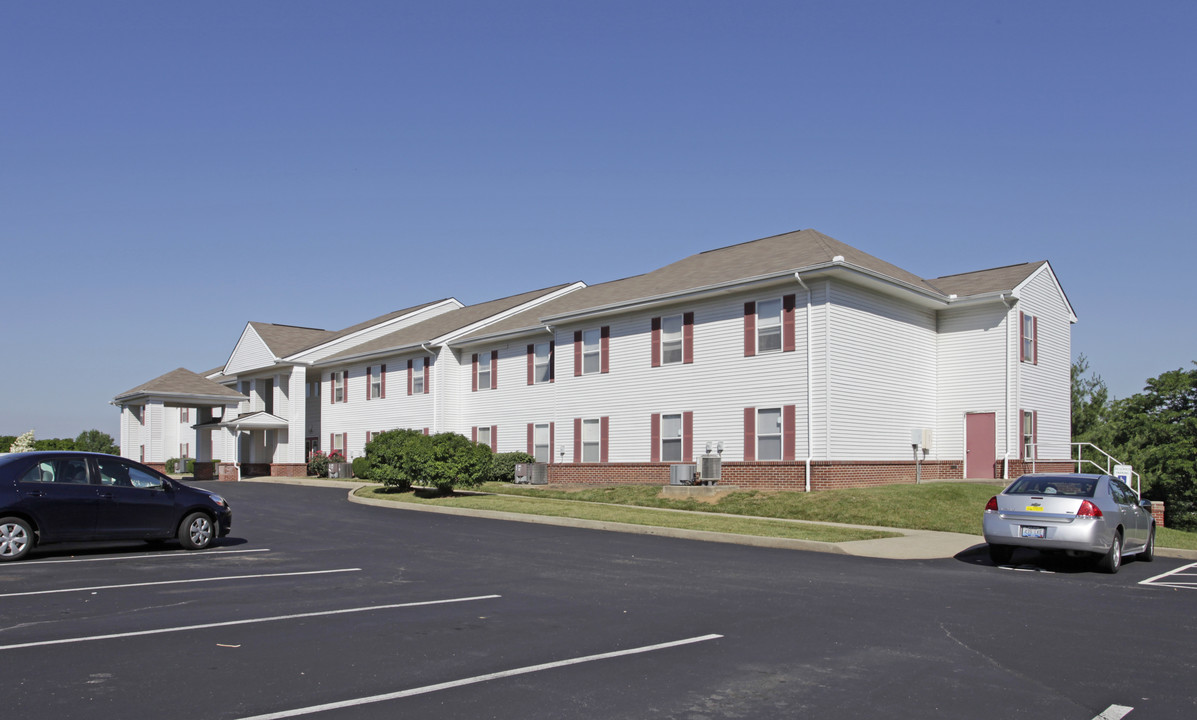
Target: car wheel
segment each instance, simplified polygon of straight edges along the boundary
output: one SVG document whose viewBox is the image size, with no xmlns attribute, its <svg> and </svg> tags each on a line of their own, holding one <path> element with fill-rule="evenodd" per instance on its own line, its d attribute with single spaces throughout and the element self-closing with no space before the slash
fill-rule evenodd
<svg viewBox="0 0 1197 720">
<path fill-rule="evenodd" d="M 988 544 L 988 550 L 990 559 L 996 565 L 1001 565 L 1008 564 L 1012 557 L 1014 550 L 1014 546 Z"/>
<path fill-rule="evenodd" d="M 1147 543 L 1143 551 L 1136 556 L 1136 560 L 1141 560 L 1146 562 L 1150 562 L 1154 560 L 1154 554 L 1156 534 L 1156 528 L 1154 523 L 1151 528 Z"/>
<path fill-rule="evenodd" d="M 178 538 L 181 544 L 187 549 L 196 550 L 207 548 L 212 542 L 215 537 L 215 528 L 211 519 L 208 515 L 202 512 L 194 512 L 185 518 L 179 529 Z"/>
<path fill-rule="evenodd" d="M 1113 539 L 1110 549 L 1101 557 L 1098 564 L 1098 568 L 1103 572 L 1111 574 L 1117 573 L 1121 565 L 1122 555 L 1122 536 L 1121 532 L 1116 532 Z"/>
<path fill-rule="evenodd" d="M 25 520 L 14 517 L 7 517 L 0 520 L 0 561 L 13 561 L 22 559 L 32 549 L 34 536 L 31 526 Z"/>
</svg>

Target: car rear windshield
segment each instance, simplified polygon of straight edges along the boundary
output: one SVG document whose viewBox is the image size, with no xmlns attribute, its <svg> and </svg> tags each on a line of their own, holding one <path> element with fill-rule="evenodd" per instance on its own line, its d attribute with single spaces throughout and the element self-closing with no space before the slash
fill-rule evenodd
<svg viewBox="0 0 1197 720">
<path fill-rule="evenodd" d="M 1097 483 L 1096 479 L 1061 476 L 1023 476 L 1017 480 L 1006 490 L 1006 494 L 1029 495 L 1057 495 L 1069 497 L 1093 498 Z"/>
</svg>

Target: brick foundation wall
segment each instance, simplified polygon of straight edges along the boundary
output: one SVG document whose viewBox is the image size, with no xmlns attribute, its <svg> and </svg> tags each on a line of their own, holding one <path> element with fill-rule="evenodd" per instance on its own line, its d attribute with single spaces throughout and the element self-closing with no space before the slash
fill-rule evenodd
<svg viewBox="0 0 1197 720">
<path fill-rule="evenodd" d="M 915 484 L 919 470 L 912 461 L 816 461 L 811 463 L 811 489 L 818 490 L 841 488 L 874 487 L 897 484 Z M 554 484 L 617 485 L 633 484 L 652 485 L 669 485 L 670 463 L 561 463 L 548 465 L 548 483 Z M 805 490 L 805 464 L 801 462 L 724 462 L 720 485 L 749 489 L 770 490 Z M 926 461 L 921 463 L 922 480 L 963 480 L 963 463 L 959 461 Z M 1067 461 L 1037 461 L 1036 470 L 1040 472 L 1070 472 L 1075 468 Z M 1030 471 L 1030 465 L 1011 461 L 1010 468 L 1011 479 Z M 1000 478 L 1001 467 L 999 463 L 995 475 Z"/>
<path fill-rule="evenodd" d="M 1165 527 L 1165 503 L 1160 501 L 1152 501 L 1152 515 L 1158 529 Z"/>
<path fill-rule="evenodd" d="M 216 469 L 213 463 L 207 462 L 195 462 L 194 467 L 193 478 L 198 481 L 211 480 L 215 477 Z"/>
<path fill-rule="evenodd" d="M 279 477 L 304 477 L 308 476 L 306 463 L 274 463 L 270 465 L 269 475 Z"/>
<path fill-rule="evenodd" d="M 219 463 L 217 469 L 217 476 L 219 481 L 224 482 L 237 482 L 240 478 L 237 466 L 233 463 Z"/>
<path fill-rule="evenodd" d="M 161 473 L 166 474 L 166 467 L 165 463 L 149 462 L 144 463 L 144 465 L 153 469 Z"/>
<path fill-rule="evenodd" d="M 1009 477 L 1013 479 L 1025 474 L 1033 473 L 1071 473 L 1076 472 L 1076 462 L 1067 460 L 1038 460 L 1034 462 L 1012 458 L 1009 462 Z M 995 464 L 995 476 L 1001 478 L 1002 462 L 1000 458 Z"/>
</svg>

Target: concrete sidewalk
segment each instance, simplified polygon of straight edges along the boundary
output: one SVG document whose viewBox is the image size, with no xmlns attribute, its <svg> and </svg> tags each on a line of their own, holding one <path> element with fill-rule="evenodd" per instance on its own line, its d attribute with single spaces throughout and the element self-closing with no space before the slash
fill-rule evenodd
<svg viewBox="0 0 1197 720">
<path fill-rule="evenodd" d="M 425 512 L 620 532 L 783 549 L 791 549 L 888 559 L 911 560 L 953 558 L 967 551 L 982 552 L 986 546 L 982 536 L 947 532 L 794 520 L 790 522 L 872 530 L 897 533 L 899 537 L 832 543 L 809 540 L 756 536 L 548 516 L 528 515 L 517 513 L 420 505 L 357 497 L 354 491 L 372 483 L 305 478 L 250 478 L 243 481 L 346 489 L 349 502 L 408 511 Z M 1156 547 L 1156 556 L 1197 560 L 1197 551 Z M 779 518 L 760 518 L 775 521 Z"/>
</svg>

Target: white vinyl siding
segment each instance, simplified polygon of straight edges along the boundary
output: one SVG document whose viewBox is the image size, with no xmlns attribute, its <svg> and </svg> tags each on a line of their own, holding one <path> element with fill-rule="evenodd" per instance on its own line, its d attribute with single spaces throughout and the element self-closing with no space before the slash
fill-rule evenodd
<svg viewBox="0 0 1197 720">
<path fill-rule="evenodd" d="M 1008 322 L 1011 328 L 1017 324 L 1017 312 L 1009 313 L 1001 301 L 991 304 L 939 311 L 937 343 L 939 357 L 937 387 L 938 403 L 932 451 L 927 458 L 932 460 L 963 461 L 965 453 L 965 415 L 971 412 L 994 413 L 998 436 L 995 446 L 996 457 L 1001 460 L 1011 448 L 1017 456 L 1013 442 L 1008 448 L 1002 431 L 1009 412 L 1016 412 L 1017 408 L 1007 409 L 1006 383 L 1015 350 L 1007 344 Z M 1017 333 L 1013 333 L 1012 343 L 1017 344 Z"/>
<path fill-rule="evenodd" d="M 1040 460 L 1069 458 L 1071 398 L 1070 394 L 1071 346 L 1070 342 L 1071 324 L 1064 297 L 1048 269 L 1045 265 L 1019 288 L 1019 302 L 1011 312 L 1016 320 L 1019 312 L 1037 317 L 1037 364 L 1016 362 L 1018 379 L 1016 410 L 1037 411 L 1038 456 Z"/>
</svg>

